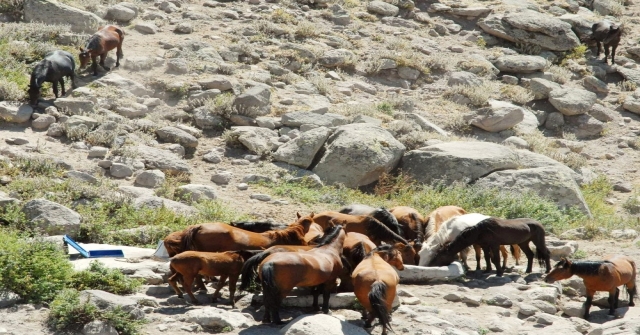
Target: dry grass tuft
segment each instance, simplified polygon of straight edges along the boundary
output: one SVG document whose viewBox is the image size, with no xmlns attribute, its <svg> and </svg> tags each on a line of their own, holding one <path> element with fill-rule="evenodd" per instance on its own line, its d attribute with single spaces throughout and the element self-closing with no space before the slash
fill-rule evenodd
<svg viewBox="0 0 640 335">
<path fill-rule="evenodd" d="M 527 103 L 532 100 L 533 100 L 534 96 L 530 89 L 521 86 L 513 85 L 504 85 L 500 88 L 501 96 L 502 98 L 510 101 L 517 104 L 523 105 Z"/>
<path fill-rule="evenodd" d="M 564 84 L 566 83 L 572 78 L 573 74 L 571 71 L 561 66 L 553 65 L 549 67 L 548 71 L 551 72 L 552 76 L 552 81 L 553 81 L 560 84 Z"/>
<path fill-rule="evenodd" d="M 458 95 L 464 96 L 470 100 L 470 104 L 474 106 L 479 107 L 486 106 L 490 98 L 496 97 L 500 89 L 500 83 L 493 81 L 485 81 L 480 85 L 475 86 L 463 85 L 457 85 L 449 88 L 449 90 L 445 93 L 445 97 L 452 98 Z"/>
</svg>

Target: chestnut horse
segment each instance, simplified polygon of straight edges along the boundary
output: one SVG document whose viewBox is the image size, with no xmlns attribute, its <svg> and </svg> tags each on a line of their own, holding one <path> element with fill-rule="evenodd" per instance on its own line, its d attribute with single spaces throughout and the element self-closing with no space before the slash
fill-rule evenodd
<svg viewBox="0 0 640 335">
<path fill-rule="evenodd" d="M 229 278 L 229 286 L 231 306 L 235 308 L 235 302 L 234 297 L 236 289 L 236 284 L 244 263 L 244 259 L 253 255 L 250 251 L 230 251 L 218 253 L 193 251 L 187 251 L 177 255 L 170 260 L 170 267 L 174 274 L 167 279 L 180 299 L 183 295 L 176 282 L 182 277 L 184 289 L 191 299 L 193 304 L 200 304 L 193 294 L 192 289 L 193 283 L 197 275 L 212 277 L 213 276 L 221 276 L 212 298 L 212 302 L 216 301 L 219 292 L 223 286 L 227 278 Z"/>
<path fill-rule="evenodd" d="M 124 32 L 120 27 L 113 25 L 107 25 L 99 28 L 97 32 L 88 39 L 84 47 L 80 47 L 80 52 L 79 56 L 80 64 L 80 68 L 85 68 L 91 58 L 92 62 L 92 67 L 93 75 L 97 77 L 97 65 L 96 58 L 100 56 L 100 64 L 107 72 L 111 69 L 105 66 L 104 62 L 108 52 L 117 47 L 117 57 L 115 66 L 119 68 L 120 60 L 123 56 L 122 49 L 122 44 L 124 37 Z"/>
<path fill-rule="evenodd" d="M 449 265 L 454 259 L 456 254 L 474 244 L 480 244 L 485 255 L 485 260 L 489 265 L 489 259 L 496 267 L 496 273 L 499 277 L 503 275 L 504 270 L 500 265 L 500 258 L 499 249 L 500 245 L 518 244 L 528 258 L 527 274 L 532 272 L 534 253 L 529 246 L 529 242 L 533 242 L 536 247 L 535 257 L 541 266 L 546 265 L 546 273 L 550 272 L 550 253 L 545 244 L 545 231 L 543 226 L 538 222 L 532 219 L 524 218 L 512 220 L 489 217 L 474 225 L 471 225 L 458 234 L 455 238 L 448 243 L 435 250 L 427 262 L 427 266 L 438 266 Z M 489 266 L 485 272 L 490 272 Z"/>
<path fill-rule="evenodd" d="M 383 207 L 378 208 L 374 208 L 367 205 L 357 204 L 353 204 L 342 208 L 339 212 L 340 213 L 352 215 L 366 215 L 371 216 L 381 222 L 397 234 L 401 236 L 404 236 L 403 228 L 398 221 L 394 215 L 388 210 Z"/>
<path fill-rule="evenodd" d="M 244 264 L 241 271 L 241 282 L 240 289 L 246 291 L 250 287 L 251 283 L 256 281 L 257 274 L 256 270 L 261 262 L 266 258 L 272 254 L 280 252 L 291 252 L 306 251 L 314 248 L 314 246 L 286 245 L 275 245 L 247 259 Z"/>
<path fill-rule="evenodd" d="M 485 215 L 477 213 L 471 213 L 452 217 L 444 222 L 439 228 L 435 233 L 429 235 L 430 237 L 424 242 L 421 250 L 419 253 L 420 258 L 419 265 L 422 266 L 433 266 L 429 265 L 432 261 L 435 253 L 452 241 L 465 229 L 472 226 L 489 217 Z M 459 251 L 461 260 L 464 266 L 468 269 L 467 256 L 470 248 L 464 248 Z M 429 224 L 435 226 L 433 222 Z"/>
<path fill-rule="evenodd" d="M 377 247 L 366 235 L 354 232 L 348 232 L 346 236 L 343 247 L 343 255 L 350 265 L 353 270 L 365 257 L 371 251 Z M 340 284 L 338 288 L 338 292 L 353 292 L 354 290 L 351 278 L 351 273 L 344 273 L 340 277 Z"/>
<path fill-rule="evenodd" d="M 278 223 L 266 221 L 244 221 L 240 222 L 231 222 L 230 225 L 234 227 L 242 229 L 253 232 L 260 233 L 273 230 L 281 230 L 286 228 L 289 226 L 286 224 Z"/>
<path fill-rule="evenodd" d="M 609 315 L 614 315 L 615 311 L 618 307 L 618 303 L 620 290 L 616 287 L 623 285 L 627 291 L 629 298 L 629 306 L 634 307 L 633 297 L 638 295 L 637 291 L 636 280 L 636 268 L 634 260 L 629 257 L 621 255 L 607 256 L 604 261 L 577 261 L 573 262 L 564 258 L 557 263 L 552 271 L 546 276 L 545 281 L 552 284 L 555 281 L 569 278 L 574 275 L 581 277 L 586 288 L 586 297 L 584 319 L 588 319 L 590 309 L 595 292 L 600 291 L 605 291 L 609 292 Z"/>
<path fill-rule="evenodd" d="M 387 330 L 391 330 L 390 323 L 390 316 L 392 305 L 396 295 L 396 288 L 399 283 L 399 277 L 394 267 L 400 270 L 404 269 L 402 257 L 395 248 L 389 245 L 385 245 L 372 250 L 360 263 L 354 270 L 352 276 L 352 280 L 354 288 L 354 292 L 358 300 L 364 307 L 365 328 L 371 328 L 373 320 L 377 317 L 382 328 L 382 334 L 387 334 Z"/>
<path fill-rule="evenodd" d="M 371 216 L 363 215 L 354 215 L 344 214 L 337 212 L 327 211 L 316 214 L 312 213 L 308 216 L 299 218 L 298 222 L 300 223 L 304 220 L 310 220 L 325 228 L 338 224 L 344 226 L 346 232 L 356 232 L 367 235 L 377 246 L 383 241 L 388 242 L 401 242 L 409 246 L 409 242 L 379 221 Z"/>
<path fill-rule="evenodd" d="M 174 232 L 165 238 L 164 243 L 169 255 L 189 250 L 216 252 L 242 250 L 261 250 L 277 244 L 292 245 L 307 245 L 304 239 L 304 234 L 308 231 L 308 227 L 301 224 L 293 224 L 282 230 L 270 231 L 262 233 L 256 233 L 233 227 L 224 223 L 216 222 L 190 226 L 178 233 Z"/>
<path fill-rule="evenodd" d="M 424 241 L 424 235 L 426 224 L 424 217 L 415 209 L 407 206 L 398 206 L 390 209 L 389 211 L 393 214 L 400 225 L 404 233 L 402 236 L 408 240 L 415 240 Z"/>
<path fill-rule="evenodd" d="M 312 249 L 307 251 L 274 253 L 263 260 L 259 266 L 258 272 L 262 285 L 265 310 L 263 322 L 270 322 L 278 324 L 282 324 L 279 314 L 280 303 L 291 291 L 295 287 L 315 287 L 313 306 L 317 310 L 319 290 L 323 290 L 323 305 L 322 309 L 325 314 L 329 312 L 329 304 L 330 292 L 336 287 L 336 280 L 343 270 L 342 249 L 346 235 L 342 226 L 336 226 L 329 229 L 322 242 Z"/>
</svg>

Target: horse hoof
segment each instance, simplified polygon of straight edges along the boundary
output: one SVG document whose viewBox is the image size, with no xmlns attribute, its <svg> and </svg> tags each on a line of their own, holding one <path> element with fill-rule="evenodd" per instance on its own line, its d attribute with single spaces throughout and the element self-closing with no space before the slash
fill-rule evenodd
<svg viewBox="0 0 640 335">
<path fill-rule="evenodd" d="M 635 306 L 635 303 L 631 302 L 628 304 L 628 306 L 633 307 Z"/>
</svg>

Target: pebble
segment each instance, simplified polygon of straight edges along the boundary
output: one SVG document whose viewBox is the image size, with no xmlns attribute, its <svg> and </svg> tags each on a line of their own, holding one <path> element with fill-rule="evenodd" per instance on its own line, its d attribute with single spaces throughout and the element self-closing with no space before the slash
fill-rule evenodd
<svg viewBox="0 0 640 335">
<path fill-rule="evenodd" d="M 242 190 L 243 191 L 248 189 L 249 187 L 249 185 L 245 183 L 241 183 L 236 186 L 238 190 Z"/>
<path fill-rule="evenodd" d="M 29 141 L 25 139 L 21 138 L 9 138 L 5 140 L 6 143 L 12 145 L 24 145 L 29 143 Z"/>
<path fill-rule="evenodd" d="M 264 194 L 253 194 L 249 197 L 252 199 L 253 199 L 265 202 L 271 201 L 271 196 Z"/>
<path fill-rule="evenodd" d="M 244 159 L 234 159 L 231 161 L 232 165 L 249 165 L 252 163 L 248 160 Z"/>
</svg>

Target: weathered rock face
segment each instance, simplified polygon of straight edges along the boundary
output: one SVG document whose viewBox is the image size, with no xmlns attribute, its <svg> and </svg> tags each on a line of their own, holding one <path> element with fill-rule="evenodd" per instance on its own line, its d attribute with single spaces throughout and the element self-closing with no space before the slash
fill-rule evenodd
<svg viewBox="0 0 640 335">
<path fill-rule="evenodd" d="M 333 184 L 342 183 L 348 187 L 364 186 L 376 181 L 382 173 L 390 171 L 396 167 L 406 148 L 383 128 L 371 124 L 361 123 L 341 126 L 327 140 L 322 157 L 313 170 L 325 183 Z"/>
<path fill-rule="evenodd" d="M 56 24 L 71 25 L 71 31 L 79 33 L 94 33 L 104 21 L 96 15 L 52 0 L 26 0 L 24 3 L 24 18 L 25 22 L 40 22 L 48 24 Z"/>
<path fill-rule="evenodd" d="M 470 124 L 489 132 L 498 132 L 512 128 L 524 120 L 524 116 L 526 111 L 522 108 L 507 102 L 493 100 L 489 101 L 490 106 L 479 110 L 474 114 L 467 117 Z"/>
<path fill-rule="evenodd" d="M 546 60 L 542 57 L 538 56 L 520 55 L 506 55 L 498 58 L 494 64 L 500 71 L 514 73 L 530 73 L 538 71 L 544 70 L 546 64 Z"/>
<path fill-rule="evenodd" d="M 303 125 L 310 125 L 328 127 L 340 126 L 343 125 L 348 124 L 348 120 L 344 116 L 337 114 L 330 113 L 320 114 L 304 111 L 299 112 L 293 112 L 282 115 L 282 124 L 289 127 L 299 127 Z"/>
<path fill-rule="evenodd" d="M 82 332 L 83 335 L 118 335 L 118 333 L 114 327 L 103 321 L 98 320 L 94 320 L 83 327 Z"/>
<path fill-rule="evenodd" d="M 232 127 L 232 131 L 231 136 L 236 138 L 241 143 L 249 150 L 254 153 L 260 155 L 272 150 L 272 144 L 270 143 L 270 139 L 279 137 L 278 136 L 276 131 L 264 128 L 247 126 L 241 126 L 237 127 Z"/>
<path fill-rule="evenodd" d="M 596 94 L 587 90 L 567 88 L 553 90 L 549 94 L 549 102 L 564 115 L 577 115 L 587 113 L 595 103 L 597 99 Z"/>
<path fill-rule="evenodd" d="M 249 327 L 252 323 L 250 320 L 245 317 L 242 313 L 225 311 L 225 310 L 214 307 L 207 307 L 200 309 L 190 310 L 184 314 L 187 321 L 198 324 L 204 327 L 215 327 L 236 329 Z"/>
<path fill-rule="evenodd" d="M 157 130 L 156 134 L 158 138 L 166 142 L 177 143 L 187 148 L 193 148 L 197 147 L 198 143 L 198 139 L 194 136 L 181 129 L 172 126 L 168 126 Z"/>
<path fill-rule="evenodd" d="M 25 203 L 25 204 L 22 210 L 25 214 L 26 218 L 42 227 L 49 235 L 58 235 L 65 234 L 75 236 L 79 231 L 82 218 L 78 213 L 64 206 L 44 199 L 35 199 Z"/>
<path fill-rule="evenodd" d="M 159 209 L 165 207 L 173 211 L 173 212 L 185 215 L 192 215 L 197 214 L 198 210 L 194 207 L 183 204 L 179 202 L 159 197 L 153 196 L 145 196 L 134 199 L 133 203 L 134 207 L 139 208 L 144 207 L 154 209 Z"/>
<path fill-rule="evenodd" d="M 530 81 L 530 89 L 534 95 L 534 99 L 545 99 L 549 97 L 550 92 L 557 89 L 561 89 L 561 85 L 551 81 L 545 79 L 539 78 L 535 78 Z"/>
<path fill-rule="evenodd" d="M 264 86 L 256 86 L 251 88 L 242 94 L 236 97 L 233 103 L 234 108 L 242 115 L 250 117 L 254 117 L 266 115 L 270 112 L 270 101 L 271 93 L 268 87 Z"/>
<path fill-rule="evenodd" d="M 367 10 L 372 13 L 377 14 L 384 16 L 394 16 L 398 14 L 399 8 L 391 4 L 381 1 L 374 0 L 368 3 L 367 6 Z"/>
<path fill-rule="evenodd" d="M 320 127 L 304 132 L 298 137 L 280 146 L 273 155 L 276 160 L 284 162 L 306 169 L 311 165 L 317 153 L 325 142 L 331 131 L 325 127 Z"/>
<path fill-rule="evenodd" d="M 189 200 L 195 202 L 202 200 L 211 200 L 216 199 L 215 189 L 211 186 L 199 184 L 189 184 L 180 186 L 176 191 L 176 195 L 180 198 Z"/>
<path fill-rule="evenodd" d="M 288 335 L 308 335 L 312 334 L 317 335 L 335 335 L 339 334 L 360 335 L 364 335 L 368 334 L 364 329 L 332 316 L 323 314 L 318 314 L 316 315 L 303 315 L 296 318 L 279 331 L 279 334 Z"/>
<path fill-rule="evenodd" d="M 580 43 L 578 37 L 573 33 L 571 24 L 562 21 L 554 17 L 538 12 L 530 10 L 521 10 L 523 11 L 503 14 L 494 14 L 489 16 L 481 22 L 478 22 L 479 27 L 489 34 L 509 41 L 537 45 L 544 49 L 555 51 L 566 51 L 578 46 Z"/>
<path fill-rule="evenodd" d="M 21 123 L 26 122 L 30 120 L 33 113 L 33 108 L 28 105 L 20 105 L 12 104 L 3 100 L 0 104 L 0 120 L 8 122 Z"/>
<path fill-rule="evenodd" d="M 136 149 L 138 156 L 137 158 L 143 161 L 147 169 L 157 169 L 169 174 L 185 173 L 190 174 L 191 170 L 189 164 L 172 152 L 152 147 L 142 145 L 135 148 Z"/>
</svg>

